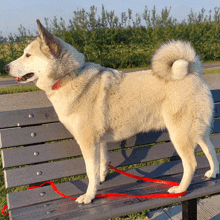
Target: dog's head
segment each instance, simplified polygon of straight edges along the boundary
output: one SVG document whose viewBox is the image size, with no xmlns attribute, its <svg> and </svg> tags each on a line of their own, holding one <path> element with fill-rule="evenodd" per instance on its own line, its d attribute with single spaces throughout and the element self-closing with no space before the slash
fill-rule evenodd
<svg viewBox="0 0 220 220">
<path fill-rule="evenodd" d="M 39 36 L 26 47 L 22 56 L 16 60 L 4 67 L 5 71 L 11 76 L 16 77 L 16 80 L 21 83 L 26 83 L 32 81 L 34 81 L 39 88 L 45 90 L 52 86 L 56 81 L 64 76 L 64 75 L 72 73 L 74 74 L 74 70 L 84 65 L 85 61 L 84 55 L 80 53 L 73 47 L 62 40 L 54 36 L 47 31 L 40 22 L 41 21 L 37 20 Z"/>
</svg>

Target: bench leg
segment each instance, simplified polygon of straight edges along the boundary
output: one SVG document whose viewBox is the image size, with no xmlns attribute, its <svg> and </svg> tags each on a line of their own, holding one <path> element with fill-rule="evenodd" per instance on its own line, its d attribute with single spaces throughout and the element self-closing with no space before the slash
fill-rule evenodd
<svg viewBox="0 0 220 220">
<path fill-rule="evenodd" d="M 191 199 L 193 200 L 184 201 L 182 204 L 182 219 L 185 220 L 197 220 L 197 199 Z"/>
</svg>

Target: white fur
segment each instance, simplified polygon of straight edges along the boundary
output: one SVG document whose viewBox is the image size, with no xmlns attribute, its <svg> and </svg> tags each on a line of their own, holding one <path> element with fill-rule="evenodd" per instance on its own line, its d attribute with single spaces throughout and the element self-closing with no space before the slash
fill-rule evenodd
<svg viewBox="0 0 220 220">
<path fill-rule="evenodd" d="M 175 61 L 172 66 L 172 70 L 171 70 L 173 75 L 173 79 L 179 80 L 183 78 L 186 74 L 187 76 L 188 70 L 188 68 L 189 62 L 185 60 L 180 59 L 176 61 Z"/>
<path fill-rule="evenodd" d="M 85 62 L 84 56 L 74 48 L 58 38 L 54 38 L 53 42 L 57 42 L 57 47 L 53 51 L 54 57 L 49 47 L 52 36 L 47 40 L 48 33 L 44 35 L 45 30 L 39 25 L 40 37 L 30 44 L 25 50 L 32 54 L 28 59 L 25 55 L 9 64 L 11 76 L 19 77 L 33 71 L 35 74 L 33 79 L 37 86 L 46 92 L 55 109 L 60 120 L 73 135 L 80 146 L 84 158 L 89 181 L 89 185 L 86 193 L 76 200 L 80 203 L 90 203 L 95 196 L 100 182 L 104 181 L 107 171 L 108 160 L 106 143 L 124 140 L 140 132 L 146 132 L 153 130 L 168 129 L 171 140 L 183 163 L 184 173 L 180 185 L 169 190 L 170 193 L 177 193 L 185 191 L 191 182 L 196 166 L 194 150 L 199 143 L 210 162 L 211 170 L 206 173 L 206 177 L 215 177 L 219 172 L 219 165 L 214 148 L 209 139 L 210 129 L 213 116 L 213 102 L 210 90 L 201 78 L 201 63 L 194 50 L 188 42 L 172 41 L 161 46 L 154 54 L 152 60 L 152 70 L 135 72 L 125 74 L 111 69 L 104 69 L 99 65 Z M 65 81 L 65 86 L 53 92 L 52 87 L 60 77 Z M 82 65 L 86 65 L 79 76 L 74 73 L 74 69 L 78 68 Z"/>
</svg>

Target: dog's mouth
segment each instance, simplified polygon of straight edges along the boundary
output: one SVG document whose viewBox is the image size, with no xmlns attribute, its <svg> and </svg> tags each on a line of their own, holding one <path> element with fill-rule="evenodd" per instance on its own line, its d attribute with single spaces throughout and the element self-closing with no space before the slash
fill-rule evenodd
<svg viewBox="0 0 220 220">
<path fill-rule="evenodd" d="M 21 77 L 16 77 L 16 81 L 19 82 L 24 82 L 33 77 L 34 75 L 34 73 L 29 73 Z"/>
</svg>

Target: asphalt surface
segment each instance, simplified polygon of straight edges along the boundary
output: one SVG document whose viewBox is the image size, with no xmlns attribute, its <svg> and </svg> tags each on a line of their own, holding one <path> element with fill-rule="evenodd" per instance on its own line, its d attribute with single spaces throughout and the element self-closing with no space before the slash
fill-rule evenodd
<svg viewBox="0 0 220 220">
<path fill-rule="evenodd" d="M 0 95 L 0 112 L 3 111 L 11 111 L 19 109 L 29 109 L 34 108 L 47 107 L 52 106 L 52 105 L 48 99 L 43 91 L 39 91 L 37 92 L 31 92 L 12 94 Z M 211 89 L 220 89 L 220 73 L 216 73 L 212 74 L 207 74 L 203 75 L 203 78 L 210 88 Z M 3 87 L 15 85 L 21 85 L 16 82 L 13 78 L 2 78 L 4 79 L 0 79 L 0 87 Z M 203 65 L 205 69 L 208 68 L 220 67 L 220 63 L 214 63 L 212 64 L 205 64 Z M 125 72 L 135 71 L 139 71 L 141 69 L 137 69 L 133 70 L 126 70 Z"/>
</svg>

